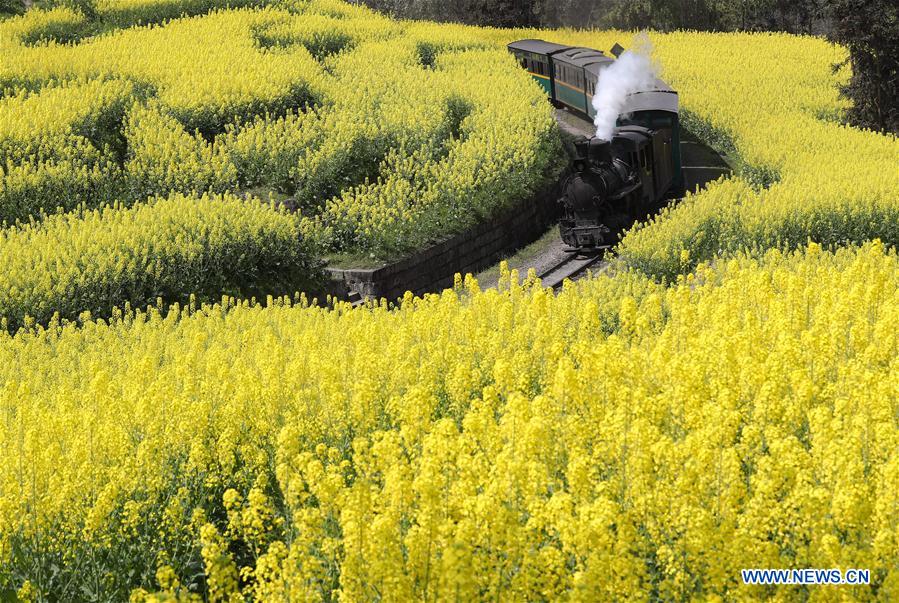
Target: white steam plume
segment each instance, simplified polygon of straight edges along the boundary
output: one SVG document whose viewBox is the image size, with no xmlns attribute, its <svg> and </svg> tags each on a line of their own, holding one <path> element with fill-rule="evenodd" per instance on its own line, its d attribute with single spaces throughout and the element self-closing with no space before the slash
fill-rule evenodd
<svg viewBox="0 0 899 603">
<path fill-rule="evenodd" d="M 648 38 L 641 36 L 633 50 L 624 51 L 610 66 L 600 70 L 595 94 L 592 101 L 596 114 L 594 121 L 597 138 L 610 140 L 619 115 L 625 107 L 628 95 L 640 91 L 655 88 L 656 70 L 650 58 L 651 48 Z"/>
</svg>

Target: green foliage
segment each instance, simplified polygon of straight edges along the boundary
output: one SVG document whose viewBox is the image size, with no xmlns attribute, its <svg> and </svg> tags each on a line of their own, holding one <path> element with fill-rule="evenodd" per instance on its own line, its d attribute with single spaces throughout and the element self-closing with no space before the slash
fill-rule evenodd
<svg viewBox="0 0 899 603">
<path fill-rule="evenodd" d="M 25 10 L 25 5 L 23 0 L 0 0 L 0 19 L 12 15 L 21 15 Z"/>
<path fill-rule="evenodd" d="M 833 22 L 833 29 L 830 35 L 831 40 L 848 47 L 852 74 L 850 81 L 842 87 L 842 93 L 853 101 L 848 115 L 855 125 L 877 129 L 899 135 L 899 4 L 889 0 L 869 0 L 861 3 L 847 0 L 827 0 L 827 6 Z"/>
<path fill-rule="evenodd" d="M 94 20 L 98 18 L 97 4 L 97 0 L 38 0 L 35 4 L 38 8 L 50 9 L 59 7 L 68 8 L 80 13 L 90 20 Z"/>
<path fill-rule="evenodd" d="M 720 31 L 747 30 L 773 30 L 809 33 L 826 30 L 825 12 L 822 5 L 828 0 L 528 0 L 454 0 L 447 2 L 435 0 L 363 0 L 367 5 L 396 16 L 502 27 L 553 27 L 647 29 L 667 31 L 685 29 Z"/>
</svg>

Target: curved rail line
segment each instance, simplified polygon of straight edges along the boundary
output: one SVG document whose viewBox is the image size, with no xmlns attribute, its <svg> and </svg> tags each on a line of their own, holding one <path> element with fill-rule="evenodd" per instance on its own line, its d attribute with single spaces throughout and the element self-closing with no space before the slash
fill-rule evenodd
<svg viewBox="0 0 899 603">
<path fill-rule="evenodd" d="M 572 252 L 555 265 L 545 270 L 538 275 L 545 287 L 550 287 L 557 291 L 561 287 L 566 280 L 577 280 L 590 268 L 602 261 L 604 253 L 609 247 L 603 247 L 595 253 L 585 256 Z"/>
</svg>

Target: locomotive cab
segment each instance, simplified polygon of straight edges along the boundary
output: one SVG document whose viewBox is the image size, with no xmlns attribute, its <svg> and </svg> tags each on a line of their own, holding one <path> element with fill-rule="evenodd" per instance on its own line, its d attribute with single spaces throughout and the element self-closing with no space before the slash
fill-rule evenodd
<svg viewBox="0 0 899 603">
<path fill-rule="evenodd" d="M 622 157 L 635 171 L 642 185 L 643 191 L 643 204 L 650 205 L 662 199 L 673 184 L 674 176 L 673 160 L 671 151 L 672 139 L 671 129 L 652 130 L 637 126 L 619 127 L 613 140 L 613 145 L 616 156 Z"/>
</svg>

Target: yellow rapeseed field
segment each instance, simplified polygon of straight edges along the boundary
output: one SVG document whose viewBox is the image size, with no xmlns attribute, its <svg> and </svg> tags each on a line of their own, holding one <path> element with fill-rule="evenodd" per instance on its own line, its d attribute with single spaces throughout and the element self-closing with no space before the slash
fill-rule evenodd
<svg viewBox="0 0 899 603">
<path fill-rule="evenodd" d="M 51 327 L 0 338 L 0 547 L 8 580 L 28 578 L 34 591 L 71 601 L 89 581 L 99 592 L 147 600 L 144 590 L 181 596 L 203 586 L 211 600 L 426 599 L 677 599 L 762 596 L 775 591 L 738 586 L 741 567 L 870 567 L 874 586 L 839 591 L 855 598 L 897 597 L 899 536 L 899 431 L 899 258 L 878 243 L 828 254 L 815 245 L 789 256 L 773 250 L 759 260 L 741 257 L 706 267 L 667 289 L 631 272 L 585 281 L 558 294 L 507 274 L 500 290 L 478 291 L 474 281 L 423 300 L 406 299 L 403 308 L 323 309 L 272 301 L 265 307 L 237 304 L 120 314 L 110 321 Z M 782 598 L 828 598 L 833 591 L 779 590 Z"/>
<path fill-rule="evenodd" d="M 110 300 L 142 307 L 160 298 L 170 302 L 188 298 L 193 293 L 208 299 L 229 291 L 245 295 L 268 291 L 289 291 L 310 286 L 309 254 L 302 244 L 298 224 L 287 214 L 275 212 L 262 203 L 248 203 L 230 195 L 189 198 L 177 195 L 155 199 L 128 209 L 116 206 L 93 211 L 83 210 L 51 217 L 39 225 L 31 224 L 0 231 L 0 322 L 5 330 L 15 331 L 26 323 L 45 323 L 55 315 L 64 319 L 75 319 L 85 310 L 101 317 L 111 312 Z"/>
<path fill-rule="evenodd" d="M 66 29 L 84 28 L 84 17 L 69 8 L 34 12 L 0 23 L 0 89 L 7 93 L 0 101 L 0 221 L 26 220 L 61 207 L 140 202 L 156 194 L 218 192 L 265 189 L 297 197 L 304 233 L 327 249 L 385 256 L 408 251 L 500 210 L 542 185 L 562 152 L 549 105 L 501 46 L 473 34 L 433 36 L 410 29 L 370 11 L 337 2 L 317 1 L 252 2 L 256 9 L 220 10 L 150 26 L 117 28 L 64 45 Z M 99 3 L 98 13 L 108 29 L 132 12 L 129 23 L 158 23 L 184 3 L 132 1 Z M 99 185 L 60 190 L 61 170 L 76 184 L 82 169 L 90 170 Z M 187 13 L 227 3 L 203 1 L 181 6 Z M 81 157 L 86 142 L 98 157 L 90 161 Z M 22 138 L 43 152 L 23 147 Z M 60 203 L 58 196 L 78 200 Z"/>
<path fill-rule="evenodd" d="M 486 216 L 533 190 L 556 163 L 560 143 L 546 97 L 502 48 L 511 39 L 535 37 L 602 48 L 630 40 L 626 32 L 514 31 L 395 21 L 338 0 L 100 0 L 91 19 L 70 9 L 38 10 L 0 22 L 0 258 L 0 557 L 0 600 L 46 601 L 565 600 L 896 600 L 899 596 L 899 239 L 899 145 L 895 138 L 841 126 L 835 84 L 847 75 L 829 70 L 846 52 L 817 38 L 762 34 L 650 34 L 663 76 L 679 90 L 685 124 L 735 157 L 740 169 L 626 235 L 607 274 L 551 292 L 534 278 L 504 271 L 499 288 L 482 291 L 470 276 L 445 293 L 388 304 L 311 306 L 303 296 L 268 299 L 309 277 L 311 257 L 323 250 L 399 253 Z M 744 586 L 741 568 L 869 568 L 870 586 Z M 264 188 L 296 198 L 296 216 L 238 194 Z"/>
</svg>

